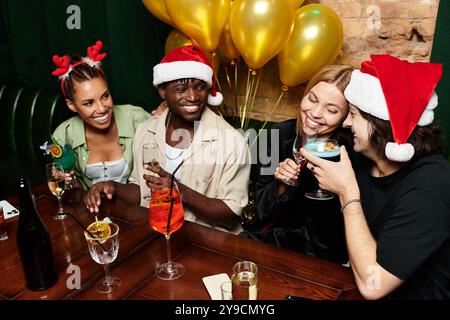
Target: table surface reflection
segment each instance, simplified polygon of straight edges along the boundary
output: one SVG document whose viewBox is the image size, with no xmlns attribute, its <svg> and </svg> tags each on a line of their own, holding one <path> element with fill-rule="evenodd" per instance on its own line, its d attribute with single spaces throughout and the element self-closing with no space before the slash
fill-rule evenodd
<svg viewBox="0 0 450 320">
<path fill-rule="evenodd" d="M 103 267 L 92 260 L 81 228 L 72 218 L 58 222 L 50 216 L 58 210 L 57 197 L 51 196 L 46 184 L 33 188 L 38 210 L 50 233 L 58 277 L 58 282 L 50 289 L 35 293 L 26 288 L 20 259 L 16 243 L 17 217 L 7 220 L 8 240 L 0 242 L 0 299 L 69 299 L 84 300 L 111 299 L 206 300 L 211 299 L 202 281 L 203 277 L 226 272 L 230 277 L 232 267 L 238 260 L 249 260 L 258 264 L 258 300 L 282 300 L 287 294 L 315 300 L 362 299 L 356 286 L 351 269 L 339 265 L 268 245 L 189 222 L 171 237 L 172 258 L 186 266 L 186 273 L 177 280 L 167 281 L 157 278 L 154 273 L 155 267 L 166 260 L 166 245 L 164 237 L 150 229 L 148 225 L 148 209 L 126 203 L 118 200 L 104 201 L 101 212 L 120 226 L 120 246 L 118 258 L 111 264 L 111 274 L 121 278 L 121 287 L 113 293 L 105 294 L 97 292 L 95 284 L 104 274 Z M 65 207 L 85 226 L 89 225 L 95 218 L 85 211 L 80 202 L 75 200 L 69 203 L 65 200 Z M 18 208 L 17 197 L 12 197 L 7 200 Z M 77 284 L 74 275 L 79 275 L 80 288 L 74 288 Z"/>
</svg>

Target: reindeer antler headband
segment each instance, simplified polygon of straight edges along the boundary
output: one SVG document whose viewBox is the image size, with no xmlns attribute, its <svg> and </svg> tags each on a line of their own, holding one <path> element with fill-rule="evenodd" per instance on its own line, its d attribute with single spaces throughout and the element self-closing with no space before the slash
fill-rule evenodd
<svg viewBox="0 0 450 320">
<path fill-rule="evenodd" d="M 79 65 L 83 64 L 87 64 L 94 68 L 100 69 L 101 65 L 101 61 L 106 57 L 106 53 L 100 53 L 103 45 L 103 42 L 99 40 L 93 45 L 87 48 L 87 57 L 82 58 L 81 61 L 75 62 L 77 63 L 70 64 L 70 57 L 67 55 L 61 56 L 55 55 L 52 57 L 52 61 L 58 68 L 52 72 L 52 76 L 57 76 L 61 81 L 61 89 L 64 95 L 64 85 L 65 81 L 69 76 L 70 72 Z"/>
</svg>

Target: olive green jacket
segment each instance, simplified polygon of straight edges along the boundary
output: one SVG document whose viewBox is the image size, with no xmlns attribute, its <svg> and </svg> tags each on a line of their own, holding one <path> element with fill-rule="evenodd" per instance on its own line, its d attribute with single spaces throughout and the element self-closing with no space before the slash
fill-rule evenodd
<svg viewBox="0 0 450 320">
<path fill-rule="evenodd" d="M 89 151 L 86 141 L 84 123 L 80 117 L 77 115 L 60 124 L 53 133 L 53 136 L 59 144 L 71 143 L 76 157 L 75 172 L 82 184 L 84 189 L 88 189 L 92 186 L 92 181 L 85 173 Z M 133 166 L 133 150 L 132 145 L 135 132 L 138 125 L 149 118 L 150 114 L 140 107 L 129 105 L 118 105 L 113 108 L 115 122 L 118 128 L 119 142 L 123 150 L 123 156 L 129 167 L 131 173 Z"/>
</svg>

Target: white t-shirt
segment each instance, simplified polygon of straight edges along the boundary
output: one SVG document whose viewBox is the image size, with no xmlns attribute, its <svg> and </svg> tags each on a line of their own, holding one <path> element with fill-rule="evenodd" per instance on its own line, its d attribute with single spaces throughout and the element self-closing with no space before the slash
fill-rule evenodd
<svg viewBox="0 0 450 320">
<path fill-rule="evenodd" d="M 165 163 L 164 170 L 169 173 L 172 174 L 173 172 L 183 160 L 184 158 L 184 154 L 187 149 L 181 149 L 175 148 L 171 146 L 166 143 L 165 150 L 165 156 L 166 160 Z M 175 174 L 175 179 L 180 180 L 181 176 L 181 170 L 179 169 Z"/>
</svg>

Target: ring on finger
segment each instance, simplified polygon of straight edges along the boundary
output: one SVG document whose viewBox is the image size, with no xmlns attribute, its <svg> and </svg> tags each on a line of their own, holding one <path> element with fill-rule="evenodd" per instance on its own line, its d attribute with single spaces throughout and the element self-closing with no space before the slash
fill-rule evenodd
<svg viewBox="0 0 450 320">
<path fill-rule="evenodd" d="M 313 171 L 314 173 L 315 168 L 317 167 L 313 164 L 310 169 L 312 173 Z"/>
</svg>

